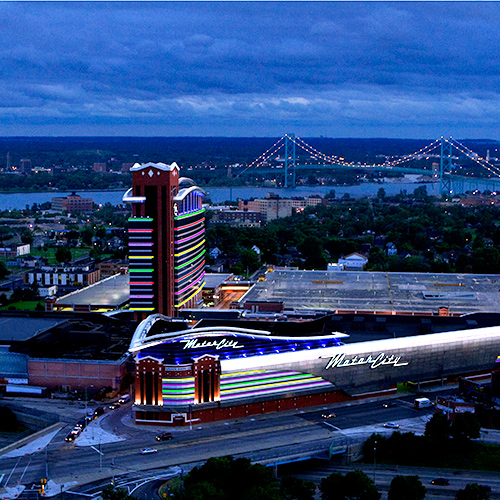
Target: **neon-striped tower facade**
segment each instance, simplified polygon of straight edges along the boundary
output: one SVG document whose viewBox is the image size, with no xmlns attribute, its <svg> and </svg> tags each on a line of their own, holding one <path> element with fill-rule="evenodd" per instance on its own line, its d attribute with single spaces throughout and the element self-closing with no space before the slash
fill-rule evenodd
<svg viewBox="0 0 500 500">
<path fill-rule="evenodd" d="M 136 319 L 141 320 L 154 312 L 174 317 L 178 308 L 192 306 L 197 303 L 204 284 L 205 248 L 204 222 L 205 218 L 202 200 L 206 193 L 189 179 L 179 177 L 179 168 L 177 164 L 151 163 L 141 164 L 137 163 L 131 169 L 133 187 L 127 191 L 123 197 L 123 201 L 132 204 L 132 216 L 129 220 L 130 309 L 136 313 Z"/>
</svg>

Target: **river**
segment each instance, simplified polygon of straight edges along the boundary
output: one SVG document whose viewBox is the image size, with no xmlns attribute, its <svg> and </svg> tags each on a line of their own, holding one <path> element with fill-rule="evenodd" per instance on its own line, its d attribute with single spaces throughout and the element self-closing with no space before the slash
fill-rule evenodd
<svg viewBox="0 0 500 500">
<path fill-rule="evenodd" d="M 404 189 L 409 195 L 420 186 L 426 186 L 428 195 L 439 195 L 439 182 L 421 184 L 405 180 L 401 182 L 363 183 L 353 186 L 302 186 L 294 188 L 278 188 L 238 187 L 228 188 L 222 187 L 208 188 L 208 197 L 216 204 L 229 200 L 235 201 L 239 198 L 244 199 L 265 197 L 269 193 L 274 193 L 284 198 L 295 197 L 304 197 L 317 194 L 323 197 L 333 189 L 338 199 L 347 193 L 354 198 L 371 197 L 376 196 L 379 189 L 383 188 L 388 196 L 399 194 Z M 68 196 L 71 192 L 57 192 L 18 193 L 0 194 L 0 209 L 24 209 L 27 205 L 31 206 L 35 203 L 39 204 L 50 201 L 54 197 L 61 197 Z M 108 202 L 114 205 L 120 204 L 124 191 L 105 191 L 81 191 L 77 193 L 84 197 L 90 197 L 98 204 L 104 204 Z M 467 189 L 478 189 L 482 191 L 492 188 L 488 181 L 477 180 Z"/>
</svg>

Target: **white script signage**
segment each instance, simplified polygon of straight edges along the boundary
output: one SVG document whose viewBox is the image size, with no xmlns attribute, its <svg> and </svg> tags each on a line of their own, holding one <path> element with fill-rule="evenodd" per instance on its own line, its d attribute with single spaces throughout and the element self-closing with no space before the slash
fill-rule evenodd
<svg viewBox="0 0 500 500">
<path fill-rule="evenodd" d="M 387 355 L 382 352 L 377 355 L 360 356 L 356 355 L 348 359 L 344 353 L 340 353 L 330 359 L 324 369 L 347 367 L 361 365 L 368 365 L 371 369 L 375 369 L 381 366 L 388 366 L 397 367 L 406 366 L 410 363 L 407 361 L 401 361 L 401 356 L 393 355 Z"/>
<path fill-rule="evenodd" d="M 183 349 L 198 349 L 211 347 L 215 347 L 216 350 L 227 348 L 237 349 L 245 347 L 239 344 L 237 340 L 227 339 L 205 340 L 199 340 L 195 338 L 190 340 L 184 340 L 185 344 Z"/>
</svg>

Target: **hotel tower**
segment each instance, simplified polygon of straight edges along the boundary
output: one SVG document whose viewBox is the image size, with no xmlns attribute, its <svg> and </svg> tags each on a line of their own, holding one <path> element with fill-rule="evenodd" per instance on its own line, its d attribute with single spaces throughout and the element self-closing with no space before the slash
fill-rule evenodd
<svg viewBox="0 0 500 500">
<path fill-rule="evenodd" d="M 205 265 L 205 211 L 202 205 L 202 200 L 206 193 L 189 178 L 179 178 L 179 168 L 176 164 L 152 163 L 140 164 L 136 163 L 131 169 L 132 175 L 132 188 L 127 191 L 123 197 L 123 201 L 132 204 L 132 216 L 129 221 L 130 310 L 135 311 L 137 320 L 141 320 L 150 314 L 157 313 L 167 316 L 174 316 L 179 308 L 197 306 L 204 285 Z"/>
</svg>

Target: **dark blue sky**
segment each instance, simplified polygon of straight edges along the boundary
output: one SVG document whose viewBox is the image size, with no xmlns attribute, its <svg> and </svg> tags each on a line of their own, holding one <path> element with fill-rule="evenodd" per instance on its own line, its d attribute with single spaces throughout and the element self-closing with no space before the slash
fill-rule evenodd
<svg viewBox="0 0 500 500">
<path fill-rule="evenodd" d="M 500 3 L 496 2 L 176 2 L 71 2 L 0 2 L 0 135 L 280 136 L 289 131 L 301 136 L 429 138 L 451 135 L 458 138 L 497 138 L 500 112 Z"/>
</svg>

